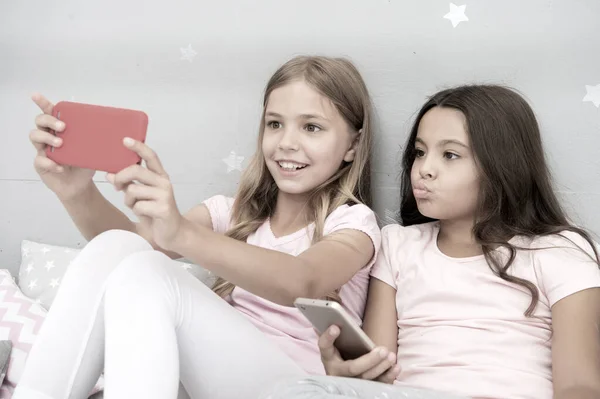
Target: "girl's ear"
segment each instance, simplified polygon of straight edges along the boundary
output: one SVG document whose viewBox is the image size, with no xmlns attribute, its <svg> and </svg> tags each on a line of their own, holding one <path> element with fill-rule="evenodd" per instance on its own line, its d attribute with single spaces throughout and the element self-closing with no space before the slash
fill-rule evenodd
<svg viewBox="0 0 600 399">
<path fill-rule="evenodd" d="M 352 142 L 351 146 L 350 147 L 346 153 L 344 157 L 344 161 L 347 162 L 351 162 L 354 160 L 356 153 L 356 146 L 357 146 L 363 130 L 361 128 L 358 132 L 358 133 Z"/>
</svg>

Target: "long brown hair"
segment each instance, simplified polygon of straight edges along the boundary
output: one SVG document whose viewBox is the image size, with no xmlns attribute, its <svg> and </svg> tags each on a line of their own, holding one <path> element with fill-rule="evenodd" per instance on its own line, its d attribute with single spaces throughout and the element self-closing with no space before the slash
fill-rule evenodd
<svg viewBox="0 0 600 399">
<path fill-rule="evenodd" d="M 325 220 L 330 213 L 341 205 L 362 203 L 370 207 L 372 202 L 371 191 L 370 159 L 373 129 L 371 100 L 366 86 L 359 72 L 351 62 L 345 59 L 316 56 L 300 56 L 292 59 L 280 67 L 268 81 L 263 98 L 263 113 L 260 124 L 257 149 L 249 165 L 243 172 L 231 214 L 231 228 L 225 235 L 244 242 L 274 213 L 278 191 L 277 185 L 267 168 L 261 146 L 265 127 L 264 112 L 270 95 L 272 91 L 293 81 L 302 80 L 325 97 L 329 99 L 351 129 L 358 135 L 355 150 L 355 156 L 353 162 L 343 162 L 339 170 L 327 180 L 313 190 L 307 203 L 308 217 L 307 224 L 314 222 L 315 226 L 312 242 L 315 243 L 322 239 Z M 212 288 L 221 297 L 229 295 L 236 286 L 219 277 Z M 340 301 L 337 291 L 327 296 L 328 299 Z"/>
<path fill-rule="evenodd" d="M 481 185 L 475 224 L 473 229 L 474 237 L 481 246 L 486 259 L 495 274 L 505 280 L 519 285 L 529 290 L 533 299 L 524 314 L 531 317 L 540 296 L 533 282 L 510 275 L 508 271 L 514 260 L 518 249 L 523 249 L 508 242 L 513 236 L 522 236 L 532 238 L 540 236 L 557 235 L 564 231 L 572 231 L 582 236 L 590 245 L 595 255 L 595 261 L 600 265 L 598 252 L 589 233 L 570 223 L 553 189 L 551 175 L 545 158 L 539 126 L 533 111 L 524 98 L 515 91 L 506 87 L 494 85 L 467 85 L 441 91 L 430 98 L 420 110 L 412 127 L 403 155 L 403 170 L 401 180 L 401 194 L 400 215 L 402 224 L 406 226 L 434 221 L 420 213 L 412 190 L 410 174 L 415 158 L 415 141 L 421 119 L 432 107 L 446 107 L 461 111 L 466 120 L 466 128 L 481 176 Z M 509 253 L 508 261 L 503 262 L 494 249 L 499 247 L 507 249 Z"/>
</svg>

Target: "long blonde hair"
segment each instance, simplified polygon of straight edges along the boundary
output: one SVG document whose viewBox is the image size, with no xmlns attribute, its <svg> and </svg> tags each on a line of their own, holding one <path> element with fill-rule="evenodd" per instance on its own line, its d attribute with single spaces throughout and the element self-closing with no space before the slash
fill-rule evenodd
<svg viewBox="0 0 600 399">
<path fill-rule="evenodd" d="M 231 227 L 225 235 L 243 242 L 264 223 L 274 212 L 277 199 L 278 188 L 266 165 L 262 148 L 262 143 L 265 125 L 264 114 L 269 97 L 272 91 L 293 81 L 301 80 L 330 100 L 352 130 L 358 133 L 354 161 L 344 162 L 336 173 L 312 191 L 307 204 L 307 224 L 314 222 L 315 227 L 312 239 L 313 244 L 322 239 L 325 221 L 331 212 L 341 205 L 362 203 L 370 207 L 372 202 L 371 193 L 370 159 L 373 129 L 371 100 L 366 86 L 360 74 L 354 65 L 346 59 L 317 56 L 299 56 L 288 61 L 277 70 L 266 85 L 263 101 L 263 113 L 260 124 L 257 150 L 249 165 L 242 174 L 231 215 Z M 213 286 L 213 291 L 222 297 L 230 295 L 235 285 L 219 277 Z M 339 301 L 338 290 L 326 296 L 329 299 Z"/>
</svg>

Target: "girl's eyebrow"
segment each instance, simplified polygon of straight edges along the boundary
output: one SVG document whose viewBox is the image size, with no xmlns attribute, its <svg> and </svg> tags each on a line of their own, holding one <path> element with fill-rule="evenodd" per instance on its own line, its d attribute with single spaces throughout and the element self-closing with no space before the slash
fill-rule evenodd
<svg viewBox="0 0 600 399">
<path fill-rule="evenodd" d="M 322 115 L 318 114 L 301 114 L 299 117 L 302 119 L 319 119 L 327 121 L 329 121 L 329 119 Z"/>
<path fill-rule="evenodd" d="M 282 118 L 282 115 L 279 114 L 275 112 L 269 111 L 267 112 L 266 112 L 265 116 L 269 116 L 277 118 Z"/>
<path fill-rule="evenodd" d="M 468 148 L 468 146 L 460 141 L 459 140 L 451 139 L 445 139 L 447 140 L 443 140 L 438 143 L 439 146 L 444 146 L 450 144 L 455 144 L 461 146 L 465 148 Z"/>
<path fill-rule="evenodd" d="M 439 142 L 437 143 L 438 147 L 442 147 L 449 144 L 455 144 L 463 147 L 468 149 L 469 147 L 465 144 L 458 140 L 454 139 L 446 139 Z M 417 137 L 414 142 L 418 142 L 424 145 L 426 145 L 424 141 L 421 139 Z"/>
<path fill-rule="evenodd" d="M 304 120 L 313 119 L 319 119 L 327 121 L 329 121 L 329 119 L 322 115 L 318 114 L 302 114 L 298 116 L 301 119 L 306 119 Z M 278 118 L 283 118 L 281 114 L 271 111 L 267 111 L 269 112 L 266 112 L 265 116 L 268 116 Z"/>
</svg>

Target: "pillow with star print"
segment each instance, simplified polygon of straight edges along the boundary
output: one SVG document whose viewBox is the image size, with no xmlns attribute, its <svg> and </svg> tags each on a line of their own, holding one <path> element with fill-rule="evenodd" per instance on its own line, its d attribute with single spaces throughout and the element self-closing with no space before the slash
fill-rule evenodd
<svg viewBox="0 0 600 399">
<path fill-rule="evenodd" d="M 15 282 L 13 277 L 7 269 L 0 269 L 0 342 L 9 341 L 10 351 L 5 342 L 2 346 L 2 355 L 4 359 L 8 358 L 8 364 L 5 377 L 0 388 L 0 398 L 5 399 L 11 398 L 15 388 L 19 383 L 30 351 L 38 336 L 39 331 L 45 319 L 47 312 L 44 308 L 25 296 Z M 105 377 L 101 376 L 89 395 L 103 391 Z"/>
<path fill-rule="evenodd" d="M 68 267 L 81 250 L 62 246 L 52 245 L 27 240 L 23 240 L 21 244 L 21 262 L 17 279 L 19 287 L 25 295 L 46 309 L 49 309 L 56 294 L 57 290 Z M 183 260 L 179 260 L 175 263 L 186 270 L 209 286 L 214 283 L 215 277 L 205 269 L 199 266 Z"/>
</svg>

